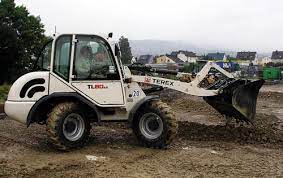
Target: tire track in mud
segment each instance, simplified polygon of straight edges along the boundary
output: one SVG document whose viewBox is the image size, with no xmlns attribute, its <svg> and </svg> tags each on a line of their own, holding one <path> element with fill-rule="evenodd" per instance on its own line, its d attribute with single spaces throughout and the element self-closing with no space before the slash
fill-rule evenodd
<svg viewBox="0 0 283 178">
<path fill-rule="evenodd" d="M 196 122 L 182 121 L 178 121 L 179 127 L 178 134 L 174 140 L 178 140 L 180 137 L 182 140 L 195 141 L 207 141 L 230 142 L 248 144 L 260 144 L 267 143 L 269 144 L 283 146 L 283 137 L 282 130 L 278 130 L 276 125 L 277 121 L 275 116 L 261 114 L 257 114 L 256 118 L 257 118 L 254 126 L 250 125 L 244 125 L 242 126 L 236 123 L 232 123 L 227 127 L 224 123 L 221 125 L 208 125 Z M 139 146 L 131 130 L 127 124 L 115 123 L 108 123 L 93 127 L 91 137 L 86 146 L 97 145 L 105 145 L 103 144 L 114 145 L 111 147 Z M 4 135 L 0 135 L 0 143 L 2 146 L 2 150 L 11 147 L 19 145 L 28 149 L 47 152 L 55 152 L 48 142 L 46 136 L 38 137 L 34 136 L 30 138 L 30 134 L 28 134 L 21 139 L 13 138 Z"/>
</svg>

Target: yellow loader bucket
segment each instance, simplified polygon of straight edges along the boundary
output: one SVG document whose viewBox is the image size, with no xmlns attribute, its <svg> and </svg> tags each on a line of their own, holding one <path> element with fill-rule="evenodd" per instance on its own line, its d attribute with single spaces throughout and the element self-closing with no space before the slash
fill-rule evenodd
<svg viewBox="0 0 283 178">
<path fill-rule="evenodd" d="M 204 100 L 214 108 L 220 113 L 229 117 L 233 117 L 242 121 L 249 122 L 247 123 L 252 123 L 253 120 L 255 116 L 256 110 L 256 106 L 258 94 L 260 89 L 264 83 L 264 80 L 244 80 L 238 79 L 233 81 L 226 86 L 222 88 L 222 93 L 216 96 L 204 97 Z"/>
</svg>

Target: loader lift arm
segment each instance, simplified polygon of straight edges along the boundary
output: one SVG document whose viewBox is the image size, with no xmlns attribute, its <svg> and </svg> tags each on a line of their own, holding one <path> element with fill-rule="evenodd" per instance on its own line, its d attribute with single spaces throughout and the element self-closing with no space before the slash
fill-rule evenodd
<svg viewBox="0 0 283 178">
<path fill-rule="evenodd" d="M 131 77 L 132 81 L 137 82 L 144 83 L 161 86 L 164 87 L 179 91 L 191 95 L 204 97 L 205 96 L 213 96 L 218 95 L 221 88 L 220 86 L 218 89 L 211 89 L 201 88 L 199 85 L 207 75 L 212 67 L 224 75 L 229 79 L 234 79 L 234 76 L 220 67 L 216 64 L 212 62 L 208 62 L 196 76 L 196 78 L 192 81 L 190 83 L 174 80 L 157 77 L 147 76 L 132 75 Z"/>
</svg>

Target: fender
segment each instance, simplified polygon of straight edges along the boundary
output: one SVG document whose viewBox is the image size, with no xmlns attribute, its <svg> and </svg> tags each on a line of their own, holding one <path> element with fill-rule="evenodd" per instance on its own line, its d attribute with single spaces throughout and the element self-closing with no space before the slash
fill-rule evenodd
<svg viewBox="0 0 283 178">
<path fill-rule="evenodd" d="M 142 99 L 134 105 L 129 114 L 128 122 L 131 124 L 129 125 L 131 125 L 134 118 L 134 116 L 137 111 L 140 107 L 142 107 L 143 104 L 149 101 L 156 100 L 158 100 L 159 96 L 157 95 L 153 95 L 151 96 L 146 96 L 146 97 Z"/>
<path fill-rule="evenodd" d="M 27 119 L 27 126 L 28 128 L 30 124 L 36 121 L 35 119 L 34 119 L 37 114 L 38 110 L 41 106 L 45 106 L 44 105 L 60 99 L 75 99 L 85 104 L 90 107 L 94 111 L 97 116 L 98 122 L 100 122 L 101 118 L 100 112 L 99 111 L 96 105 L 85 98 L 79 94 L 75 92 L 58 92 L 60 93 L 55 93 L 43 97 L 34 104 L 29 113 Z"/>
</svg>

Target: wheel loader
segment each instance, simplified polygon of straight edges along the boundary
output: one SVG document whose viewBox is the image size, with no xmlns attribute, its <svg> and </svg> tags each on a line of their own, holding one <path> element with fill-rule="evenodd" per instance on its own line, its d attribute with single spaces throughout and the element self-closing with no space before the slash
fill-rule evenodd
<svg viewBox="0 0 283 178">
<path fill-rule="evenodd" d="M 84 34 L 63 34 L 57 36 L 45 45 L 36 63 L 34 71 L 26 74 L 17 79 L 11 87 L 4 107 L 6 116 L 28 126 L 35 123 L 45 125 L 48 137 L 53 146 L 60 150 L 68 150 L 83 146 L 88 139 L 92 123 L 98 123 L 111 121 L 118 122 L 128 122 L 141 145 L 153 148 L 164 148 L 170 144 L 176 134 L 178 128 L 176 115 L 170 107 L 156 96 L 147 94 L 153 91 L 158 91 L 163 88 L 169 88 L 183 93 L 201 97 L 209 104 L 227 118 L 233 118 L 246 122 L 252 122 L 255 116 L 257 95 L 264 81 L 260 80 L 248 80 L 238 79 L 212 62 L 208 62 L 204 67 L 187 82 L 178 81 L 152 75 L 149 73 L 168 73 L 168 71 L 124 65 L 121 62 L 121 55 L 119 45 L 101 36 Z M 213 81 L 207 82 L 208 76 L 213 71 L 218 77 Z M 142 88 L 140 84 L 146 84 L 152 86 L 151 90 Z M 133 75 L 135 70 L 145 74 Z"/>
</svg>

